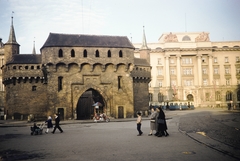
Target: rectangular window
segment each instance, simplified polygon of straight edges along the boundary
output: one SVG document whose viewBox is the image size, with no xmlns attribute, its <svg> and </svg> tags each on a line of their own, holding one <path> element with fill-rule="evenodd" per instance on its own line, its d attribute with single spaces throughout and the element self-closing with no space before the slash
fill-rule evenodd
<svg viewBox="0 0 240 161">
<path fill-rule="evenodd" d="M 184 57 L 182 60 L 182 64 L 186 64 L 186 59 Z"/>
<path fill-rule="evenodd" d="M 230 79 L 226 79 L 226 85 L 230 85 Z"/>
<path fill-rule="evenodd" d="M 149 101 L 152 101 L 153 94 L 151 93 L 149 93 Z"/>
<path fill-rule="evenodd" d="M 162 81 L 159 81 L 159 87 L 162 87 L 163 84 Z"/>
<path fill-rule="evenodd" d="M 229 62 L 228 57 L 225 57 L 225 63 L 228 63 Z"/>
<path fill-rule="evenodd" d="M 32 86 L 32 91 L 36 91 L 36 86 Z"/>
<path fill-rule="evenodd" d="M 188 68 L 187 71 L 187 75 L 192 75 L 192 68 Z"/>
<path fill-rule="evenodd" d="M 214 57 L 214 63 L 217 63 L 217 57 Z"/>
<path fill-rule="evenodd" d="M 158 76 L 164 75 L 163 74 L 162 69 L 158 69 Z"/>
<path fill-rule="evenodd" d="M 192 86 L 193 84 L 193 80 L 184 80 L 184 85 L 187 86 Z"/>
<path fill-rule="evenodd" d="M 239 63 L 240 61 L 239 57 L 237 55 L 236 60 L 236 62 Z"/>
<path fill-rule="evenodd" d="M 192 64 L 192 58 L 183 58 L 182 60 L 182 64 Z"/>
<path fill-rule="evenodd" d="M 183 69 L 183 74 L 186 75 L 187 75 L 187 69 Z"/>
<path fill-rule="evenodd" d="M 236 74 L 240 74 L 240 68 L 237 68 L 236 70 Z"/>
<path fill-rule="evenodd" d="M 122 76 L 118 76 L 118 89 L 121 89 L 122 87 Z"/>
<path fill-rule="evenodd" d="M 58 77 L 58 91 L 61 91 L 62 89 L 62 83 L 63 77 L 59 76 L 61 77 Z"/>
<path fill-rule="evenodd" d="M 183 74 L 186 75 L 192 75 L 192 68 L 184 68 L 183 70 Z"/>
<path fill-rule="evenodd" d="M 173 75 L 175 75 L 175 69 L 171 68 L 170 70 L 170 74 Z"/>
<path fill-rule="evenodd" d="M 228 67 L 226 67 L 225 70 L 225 74 L 230 74 L 230 71 Z"/>
<path fill-rule="evenodd" d="M 214 74 L 219 74 L 218 68 L 214 68 Z"/>
<path fill-rule="evenodd" d="M 203 85 L 206 86 L 208 85 L 208 83 L 207 79 L 204 79 L 203 81 Z"/>
<path fill-rule="evenodd" d="M 220 101 L 221 99 L 221 93 L 218 91 L 215 92 L 215 97 L 216 101 Z"/>
<path fill-rule="evenodd" d="M 192 64 L 192 58 L 189 58 L 189 64 Z"/>
<path fill-rule="evenodd" d="M 240 85 L 240 79 L 238 79 L 237 82 L 238 85 Z"/>
<path fill-rule="evenodd" d="M 203 70 L 203 74 L 207 74 L 207 69 L 205 68 L 201 69 Z"/>
</svg>

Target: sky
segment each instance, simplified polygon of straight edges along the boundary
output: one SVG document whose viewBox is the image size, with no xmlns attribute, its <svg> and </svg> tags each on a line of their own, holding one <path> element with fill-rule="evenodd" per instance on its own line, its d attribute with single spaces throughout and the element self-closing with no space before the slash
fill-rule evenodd
<svg viewBox="0 0 240 161">
<path fill-rule="evenodd" d="M 147 43 L 157 43 L 162 33 L 171 32 L 209 32 L 210 41 L 240 41 L 240 0 L 0 0 L 0 37 L 5 44 L 8 40 L 11 23 L 11 18 L 13 15 L 13 24 L 17 41 L 20 45 L 20 54 L 32 54 L 33 42 L 35 41 L 36 52 L 40 54 L 40 49 L 48 38 L 49 33 L 81 34 L 98 35 L 127 36 L 132 43 L 141 43 L 143 34 L 143 25 L 144 27 Z"/>
</svg>

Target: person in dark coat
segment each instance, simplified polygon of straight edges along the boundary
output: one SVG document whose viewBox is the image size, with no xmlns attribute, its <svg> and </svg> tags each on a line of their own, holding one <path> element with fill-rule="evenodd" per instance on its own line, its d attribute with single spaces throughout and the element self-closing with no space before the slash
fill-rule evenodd
<svg viewBox="0 0 240 161">
<path fill-rule="evenodd" d="M 168 136 L 169 135 L 167 131 L 167 126 L 166 122 L 165 115 L 161 107 L 161 106 L 157 109 L 159 109 L 159 114 L 157 120 L 158 118 L 158 130 L 159 134 L 158 132 L 158 137 L 165 136 L 163 135 Z"/>
<path fill-rule="evenodd" d="M 56 129 L 57 127 L 62 134 L 63 131 L 59 125 L 60 119 L 58 115 L 59 114 L 55 114 L 55 124 L 54 129 L 52 133 L 54 134 Z"/>
<path fill-rule="evenodd" d="M 51 116 L 49 116 L 47 121 L 44 122 L 47 123 L 47 128 L 45 132 L 47 134 L 49 130 L 49 129 L 53 127 L 52 120 Z"/>
</svg>

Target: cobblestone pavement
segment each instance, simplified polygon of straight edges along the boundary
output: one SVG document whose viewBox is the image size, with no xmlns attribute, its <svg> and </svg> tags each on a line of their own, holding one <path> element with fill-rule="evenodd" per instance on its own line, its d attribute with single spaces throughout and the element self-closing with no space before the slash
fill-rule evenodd
<svg viewBox="0 0 240 161">
<path fill-rule="evenodd" d="M 191 137 L 214 149 L 238 159 L 240 159 L 240 111 L 235 112 L 229 111 L 217 111 L 212 110 L 210 111 L 203 111 L 201 112 L 188 114 L 181 117 L 179 123 L 179 129 L 186 134 Z"/>
</svg>

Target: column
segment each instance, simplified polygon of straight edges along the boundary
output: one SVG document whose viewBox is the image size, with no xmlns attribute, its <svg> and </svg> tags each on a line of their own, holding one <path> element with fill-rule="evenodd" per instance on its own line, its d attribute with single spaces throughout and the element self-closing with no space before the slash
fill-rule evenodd
<svg viewBox="0 0 240 161">
<path fill-rule="evenodd" d="M 193 75 L 198 77 L 198 86 L 202 86 L 202 80 L 203 82 L 202 77 L 202 58 L 201 60 L 202 56 L 201 58 L 202 55 L 197 55 L 198 70 L 198 74 L 197 72 L 196 75 Z"/>
<path fill-rule="evenodd" d="M 170 79 L 169 66 L 169 56 L 165 56 L 165 69 L 166 69 L 165 73 L 166 71 L 165 75 L 166 79 L 165 77 L 166 83 L 166 87 L 169 88 L 170 86 Z"/>
<path fill-rule="evenodd" d="M 177 87 L 182 86 L 181 81 L 181 70 L 180 57 L 182 56 L 178 55 L 177 58 L 177 85 L 175 86 L 179 86 Z"/>
<path fill-rule="evenodd" d="M 209 74 L 208 72 L 209 76 L 209 85 L 212 85 L 213 83 L 213 64 L 212 55 L 209 55 L 209 64 L 208 62 L 209 66 Z"/>
</svg>

